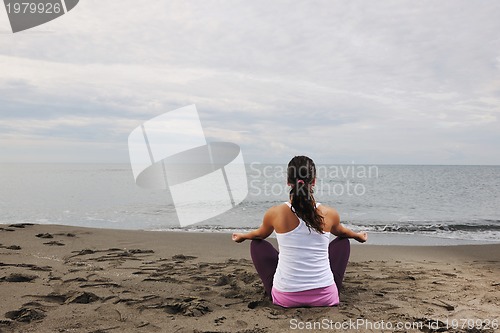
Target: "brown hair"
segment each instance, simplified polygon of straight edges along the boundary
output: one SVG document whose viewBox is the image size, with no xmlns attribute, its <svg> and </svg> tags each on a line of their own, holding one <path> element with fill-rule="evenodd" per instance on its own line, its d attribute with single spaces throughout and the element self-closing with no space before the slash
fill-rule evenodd
<svg viewBox="0 0 500 333">
<path fill-rule="evenodd" d="M 301 219 L 305 222 L 309 229 L 313 229 L 319 233 L 323 233 L 323 218 L 316 208 L 316 203 L 313 194 L 313 183 L 316 177 L 316 169 L 313 160 L 306 156 L 296 156 L 288 163 L 287 176 L 288 185 L 291 185 L 290 195 L 291 203 L 291 210 Z"/>
</svg>

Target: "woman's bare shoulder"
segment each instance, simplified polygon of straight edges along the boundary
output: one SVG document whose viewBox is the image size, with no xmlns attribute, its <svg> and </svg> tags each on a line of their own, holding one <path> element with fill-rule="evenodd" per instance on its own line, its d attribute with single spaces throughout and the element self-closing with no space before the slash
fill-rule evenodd
<svg viewBox="0 0 500 333">
<path fill-rule="evenodd" d="M 276 215 L 284 212 L 285 211 L 291 209 L 285 204 L 280 204 L 271 207 L 267 210 L 265 214 L 268 215 Z"/>
<path fill-rule="evenodd" d="M 321 204 L 318 208 L 320 212 L 323 217 L 329 219 L 333 218 L 337 218 L 339 217 L 339 213 L 338 212 L 335 208 L 325 205 Z"/>
</svg>

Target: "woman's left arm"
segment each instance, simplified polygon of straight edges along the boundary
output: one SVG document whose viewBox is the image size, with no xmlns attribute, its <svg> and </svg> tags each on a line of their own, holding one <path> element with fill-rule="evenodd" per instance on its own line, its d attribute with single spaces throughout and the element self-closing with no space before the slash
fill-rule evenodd
<svg viewBox="0 0 500 333">
<path fill-rule="evenodd" d="M 355 239 L 357 242 L 363 243 L 367 241 L 368 236 L 366 232 L 359 232 L 357 233 L 343 226 L 340 222 L 340 218 L 338 212 L 335 210 L 330 208 L 328 214 L 333 220 L 332 222 L 331 233 L 336 236 Z"/>
<path fill-rule="evenodd" d="M 264 239 L 271 235 L 274 230 L 272 222 L 274 218 L 275 213 L 273 207 L 268 210 L 265 214 L 261 226 L 257 229 L 245 234 L 243 233 L 232 233 L 232 240 L 238 243 L 240 243 L 247 239 Z"/>
</svg>

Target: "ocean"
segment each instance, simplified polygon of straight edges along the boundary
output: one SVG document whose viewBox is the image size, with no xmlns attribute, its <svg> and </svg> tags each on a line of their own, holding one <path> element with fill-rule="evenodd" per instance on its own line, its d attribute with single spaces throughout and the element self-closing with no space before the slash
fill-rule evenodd
<svg viewBox="0 0 500 333">
<path fill-rule="evenodd" d="M 258 227 L 266 210 L 272 206 L 286 201 L 288 196 L 285 165 L 253 163 L 246 165 L 249 192 L 245 200 L 234 208 L 214 218 L 182 228 L 178 222 L 175 207 L 169 192 L 165 190 L 140 188 L 135 183 L 130 166 L 125 164 L 0 164 L 1 183 L 0 192 L 0 224 L 22 223 L 57 224 L 89 227 L 165 231 L 220 232 L 245 231 Z M 483 243 L 500 242 L 500 166 L 369 165 L 318 165 L 318 176 L 315 192 L 316 201 L 337 208 L 343 224 L 355 230 L 364 230 L 375 236 L 372 243 L 410 244 L 412 239 L 427 240 L 426 244 Z"/>
</svg>

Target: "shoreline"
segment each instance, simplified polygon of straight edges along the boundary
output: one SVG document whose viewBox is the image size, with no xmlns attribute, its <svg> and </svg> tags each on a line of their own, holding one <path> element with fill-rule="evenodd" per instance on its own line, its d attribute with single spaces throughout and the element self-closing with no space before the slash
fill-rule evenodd
<svg viewBox="0 0 500 333">
<path fill-rule="evenodd" d="M 368 230 L 369 239 L 366 245 L 389 246 L 445 246 L 468 245 L 489 245 L 500 244 L 500 239 L 494 240 L 457 238 L 444 237 L 440 235 L 432 234 L 404 232 L 392 232 L 372 231 Z M 224 227 L 216 228 L 183 228 L 179 227 L 142 229 L 122 228 L 91 226 L 46 223 L 28 222 L 20 222 L 19 224 L 29 224 L 45 226 L 51 226 L 70 227 L 101 230 L 108 230 L 137 232 L 180 233 L 211 234 L 224 234 L 229 235 L 235 232 L 250 232 L 252 228 L 233 229 Z M 7 227 L 13 223 L 0 223 L 0 227 Z M 269 239 L 275 239 L 274 233 L 269 236 Z M 361 226 L 354 229 L 357 230 L 364 230 Z M 356 244 L 355 241 L 350 244 Z M 332 235 L 332 239 L 336 236 Z"/>
<path fill-rule="evenodd" d="M 500 240 L 495 241 L 489 240 L 466 239 L 454 238 L 448 238 L 437 235 L 427 234 L 406 233 L 390 232 L 392 233 L 373 231 L 367 231 L 369 238 L 367 245 L 386 246 L 444 246 L 467 245 L 485 245 L 500 244 Z M 145 229 L 138 229 L 138 231 L 158 232 L 189 233 L 194 233 L 209 234 L 213 233 L 218 234 L 226 234 L 230 235 L 233 232 L 248 232 L 253 229 L 227 229 L 225 228 L 221 230 L 217 229 L 200 229 L 184 230 L 179 228 L 177 229 L 153 229 L 149 230 Z M 268 238 L 273 239 L 276 238 L 274 233 Z M 130 229 L 115 229 L 118 230 L 132 230 Z M 358 228 L 359 230 L 363 230 L 362 228 Z"/>
<path fill-rule="evenodd" d="M 59 225 L 20 225 L 0 225 L 0 293 L 4 295 L 0 304 L 0 332 L 230 332 L 253 333 L 309 331 L 291 327 L 291 319 L 296 324 L 328 319 L 340 323 L 362 318 L 373 323 L 383 321 L 393 323 L 410 322 L 425 326 L 405 330 L 409 332 L 430 332 L 434 322 L 442 330 L 447 320 L 467 318 L 484 321 L 500 320 L 500 244 L 432 246 L 409 246 L 358 244 L 352 240 L 351 255 L 340 297 L 341 303 L 339 307 L 284 309 L 274 305 L 264 297 L 261 283 L 250 259 L 249 242 L 236 244 L 227 233 L 162 232 L 90 228 Z M 468 332 L 464 329 L 448 329 L 449 332 Z M 364 329 L 359 331 L 378 332 L 383 329 Z"/>
</svg>

